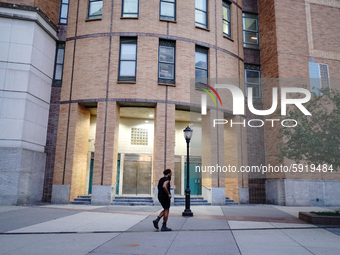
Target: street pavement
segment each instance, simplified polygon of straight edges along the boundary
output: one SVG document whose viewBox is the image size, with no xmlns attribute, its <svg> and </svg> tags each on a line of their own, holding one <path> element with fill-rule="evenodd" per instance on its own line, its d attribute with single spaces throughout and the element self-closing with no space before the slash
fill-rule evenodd
<svg viewBox="0 0 340 255">
<path fill-rule="evenodd" d="M 194 217 L 181 217 L 184 207 L 171 207 L 168 226 L 174 230 L 170 232 L 164 232 L 154 229 L 152 222 L 161 210 L 160 206 L 102 206 L 80 205 L 53 205 L 49 204 L 32 206 L 0 206 L 0 254 L 12 255 L 17 254 L 31 255 L 46 254 L 80 254 L 98 255 L 111 254 L 199 254 L 256 254 L 340 254 L 340 226 L 318 226 L 307 223 L 298 219 L 299 211 L 309 212 L 314 211 L 337 210 L 340 208 L 310 207 L 291 207 L 267 205 L 200 206 L 191 206 Z M 161 228 L 162 219 L 159 224 Z"/>
</svg>

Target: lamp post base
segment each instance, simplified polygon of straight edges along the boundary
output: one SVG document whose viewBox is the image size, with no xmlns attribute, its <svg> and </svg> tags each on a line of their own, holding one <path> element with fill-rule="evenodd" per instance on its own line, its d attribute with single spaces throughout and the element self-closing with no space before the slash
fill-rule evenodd
<svg viewBox="0 0 340 255">
<path fill-rule="evenodd" d="M 191 217 L 193 216 L 193 212 L 189 209 L 185 209 L 183 213 L 182 211 L 182 216 L 186 216 Z"/>
</svg>

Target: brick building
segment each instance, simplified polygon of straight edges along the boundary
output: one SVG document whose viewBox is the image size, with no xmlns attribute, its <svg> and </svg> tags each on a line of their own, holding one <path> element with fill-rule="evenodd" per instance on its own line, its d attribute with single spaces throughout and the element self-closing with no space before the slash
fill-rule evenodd
<svg viewBox="0 0 340 255">
<path fill-rule="evenodd" d="M 157 182 L 165 168 L 173 169 L 174 196 L 183 196 L 185 188 L 186 150 L 183 129 L 189 125 L 194 130 L 190 145 L 190 187 L 193 195 L 203 197 L 212 204 L 224 204 L 226 196 L 240 203 L 270 203 L 284 205 L 340 205 L 340 199 L 331 194 L 340 188 L 338 173 L 308 175 L 281 173 L 266 174 L 238 172 L 216 173 L 195 173 L 195 168 L 205 169 L 210 166 L 234 166 L 236 170 L 243 166 L 278 165 L 277 159 L 272 156 L 277 143 L 278 126 L 271 128 L 269 121 L 262 127 L 255 128 L 245 124 L 255 119 L 264 121 L 265 117 L 252 114 L 246 105 L 244 114 L 233 114 L 233 96 L 227 89 L 216 89 L 222 101 L 215 102 L 208 96 L 206 114 L 200 114 L 204 84 L 232 84 L 246 95 L 247 87 L 253 87 L 253 106 L 257 109 L 270 109 L 272 102 L 272 87 L 295 87 L 302 79 L 310 90 L 310 77 L 320 86 L 340 87 L 331 79 L 339 77 L 340 63 L 339 41 L 336 36 L 339 26 L 340 1 L 304 0 L 299 1 L 275 0 L 205 0 L 187 1 L 165 0 L 106 0 L 0 1 L 0 25 L 6 36 L 0 38 L 0 100 L 0 124 L 3 131 L 0 140 L 1 178 L 7 182 L 0 183 L 0 204 L 18 204 L 39 202 L 68 203 L 78 196 L 91 194 L 92 204 L 110 204 L 116 196 L 146 196 L 154 198 L 157 194 Z M 215 119 L 228 120 L 228 125 L 212 125 Z M 326 85 L 319 82 L 326 74 L 328 81 Z M 31 54 L 22 54 L 28 46 Z M 27 26 L 33 29 L 22 30 Z"/>
</svg>

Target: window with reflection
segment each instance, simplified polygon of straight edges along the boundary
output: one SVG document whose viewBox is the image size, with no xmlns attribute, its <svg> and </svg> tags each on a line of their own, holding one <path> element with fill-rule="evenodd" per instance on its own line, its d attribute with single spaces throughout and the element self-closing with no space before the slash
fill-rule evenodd
<svg viewBox="0 0 340 255">
<path fill-rule="evenodd" d="M 243 41 L 244 47 L 258 49 L 259 47 L 259 40 L 258 21 L 258 15 L 255 14 L 243 13 Z"/>
<path fill-rule="evenodd" d="M 208 73 L 208 49 L 204 47 L 198 46 L 196 46 L 195 51 L 195 73 L 196 83 L 199 82 L 207 83 Z"/>
<path fill-rule="evenodd" d="M 176 0 L 160 0 L 160 19 L 164 19 L 174 21 L 176 20 Z"/>
<path fill-rule="evenodd" d="M 121 37 L 120 44 L 120 51 L 119 66 L 119 70 L 118 81 L 136 81 L 136 73 L 137 51 L 137 38 L 135 37 Z"/>
<path fill-rule="evenodd" d="M 228 37 L 231 37 L 231 26 L 230 22 L 231 20 L 230 15 L 230 4 L 229 2 L 224 0 L 222 5 L 223 13 L 223 34 Z"/>
<path fill-rule="evenodd" d="M 122 11 L 122 17 L 138 17 L 139 11 L 139 0 L 123 0 Z"/>
<path fill-rule="evenodd" d="M 175 41 L 165 40 L 160 40 L 159 43 L 159 54 L 158 75 L 158 82 L 161 83 L 171 84 L 175 84 Z"/>
<path fill-rule="evenodd" d="M 63 73 L 64 58 L 65 50 L 65 45 L 64 43 L 60 43 L 56 45 L 58 46 L 57 47 L 55 61 L 55 66 L 53 84 L 55 86 L 61 86 Z"/>
<path fill-rule="evenodd" d="M 68 12 L 69 0 L 61 0 L 60 11 L 59 20 L 59 24 L 67 24 L 68 14 Z"/>
<path fill-rule="evenodd" d="M 103 2 L 102 0 L 89 0 L 88 17 L 88 19 L 91 19 L 102 18 L 102 14 Z"/>
<path fill-rule="evenodd" d="M 253 99 L 254 98 L 261 98 L 261 77 L 260 66 L 252 65 L 245 65 L 245 93 L 247 98 L 248 96 L 248 88 L 252 88 Z"/>
<path fill-rule="evenodd" d="M 207 28 L 207 0 L 195 0 L 195 22 L 196 26 L 202 27 L 203 28 Z"/>
</svg>

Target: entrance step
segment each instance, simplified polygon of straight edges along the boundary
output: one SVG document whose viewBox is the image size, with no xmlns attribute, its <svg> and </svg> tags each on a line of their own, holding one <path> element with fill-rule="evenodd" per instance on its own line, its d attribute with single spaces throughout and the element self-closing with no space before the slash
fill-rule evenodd
<svg viewBox="0 0 340 255">
<path fill-rule="evenodd" d="M 132 206 L 152 206 L 154 205 L 152 197 L 142 197 L 118 196 L 112 201 L 111 205 L 115 205 Z"/>
<path fill-rule="evenodd" d="M 238 205 L 238 203 L 237 202 L 233 202 L 235 201 L 233 200 L 228 197 L 226 197 L 225 200 L 225 205 Z"/>
<path fill-rule="evenodd" d="M 71 204 L 86 205 L 90 205 L 91 203 L 91 198 L 90 194 L 89 196 L 81 195 L 83 196 L 79 196 L 69 203 Z"/>
<path fill-rule="evenodd" d="M 212 204 L 210 203 L 208 203 L 206 199 L 205 201 L 203 197 L 190 197 L 190 206 L 208 206 Z M 185 206 L 185 197 L 174 197 L 174 206 Z"/>
</svg>

